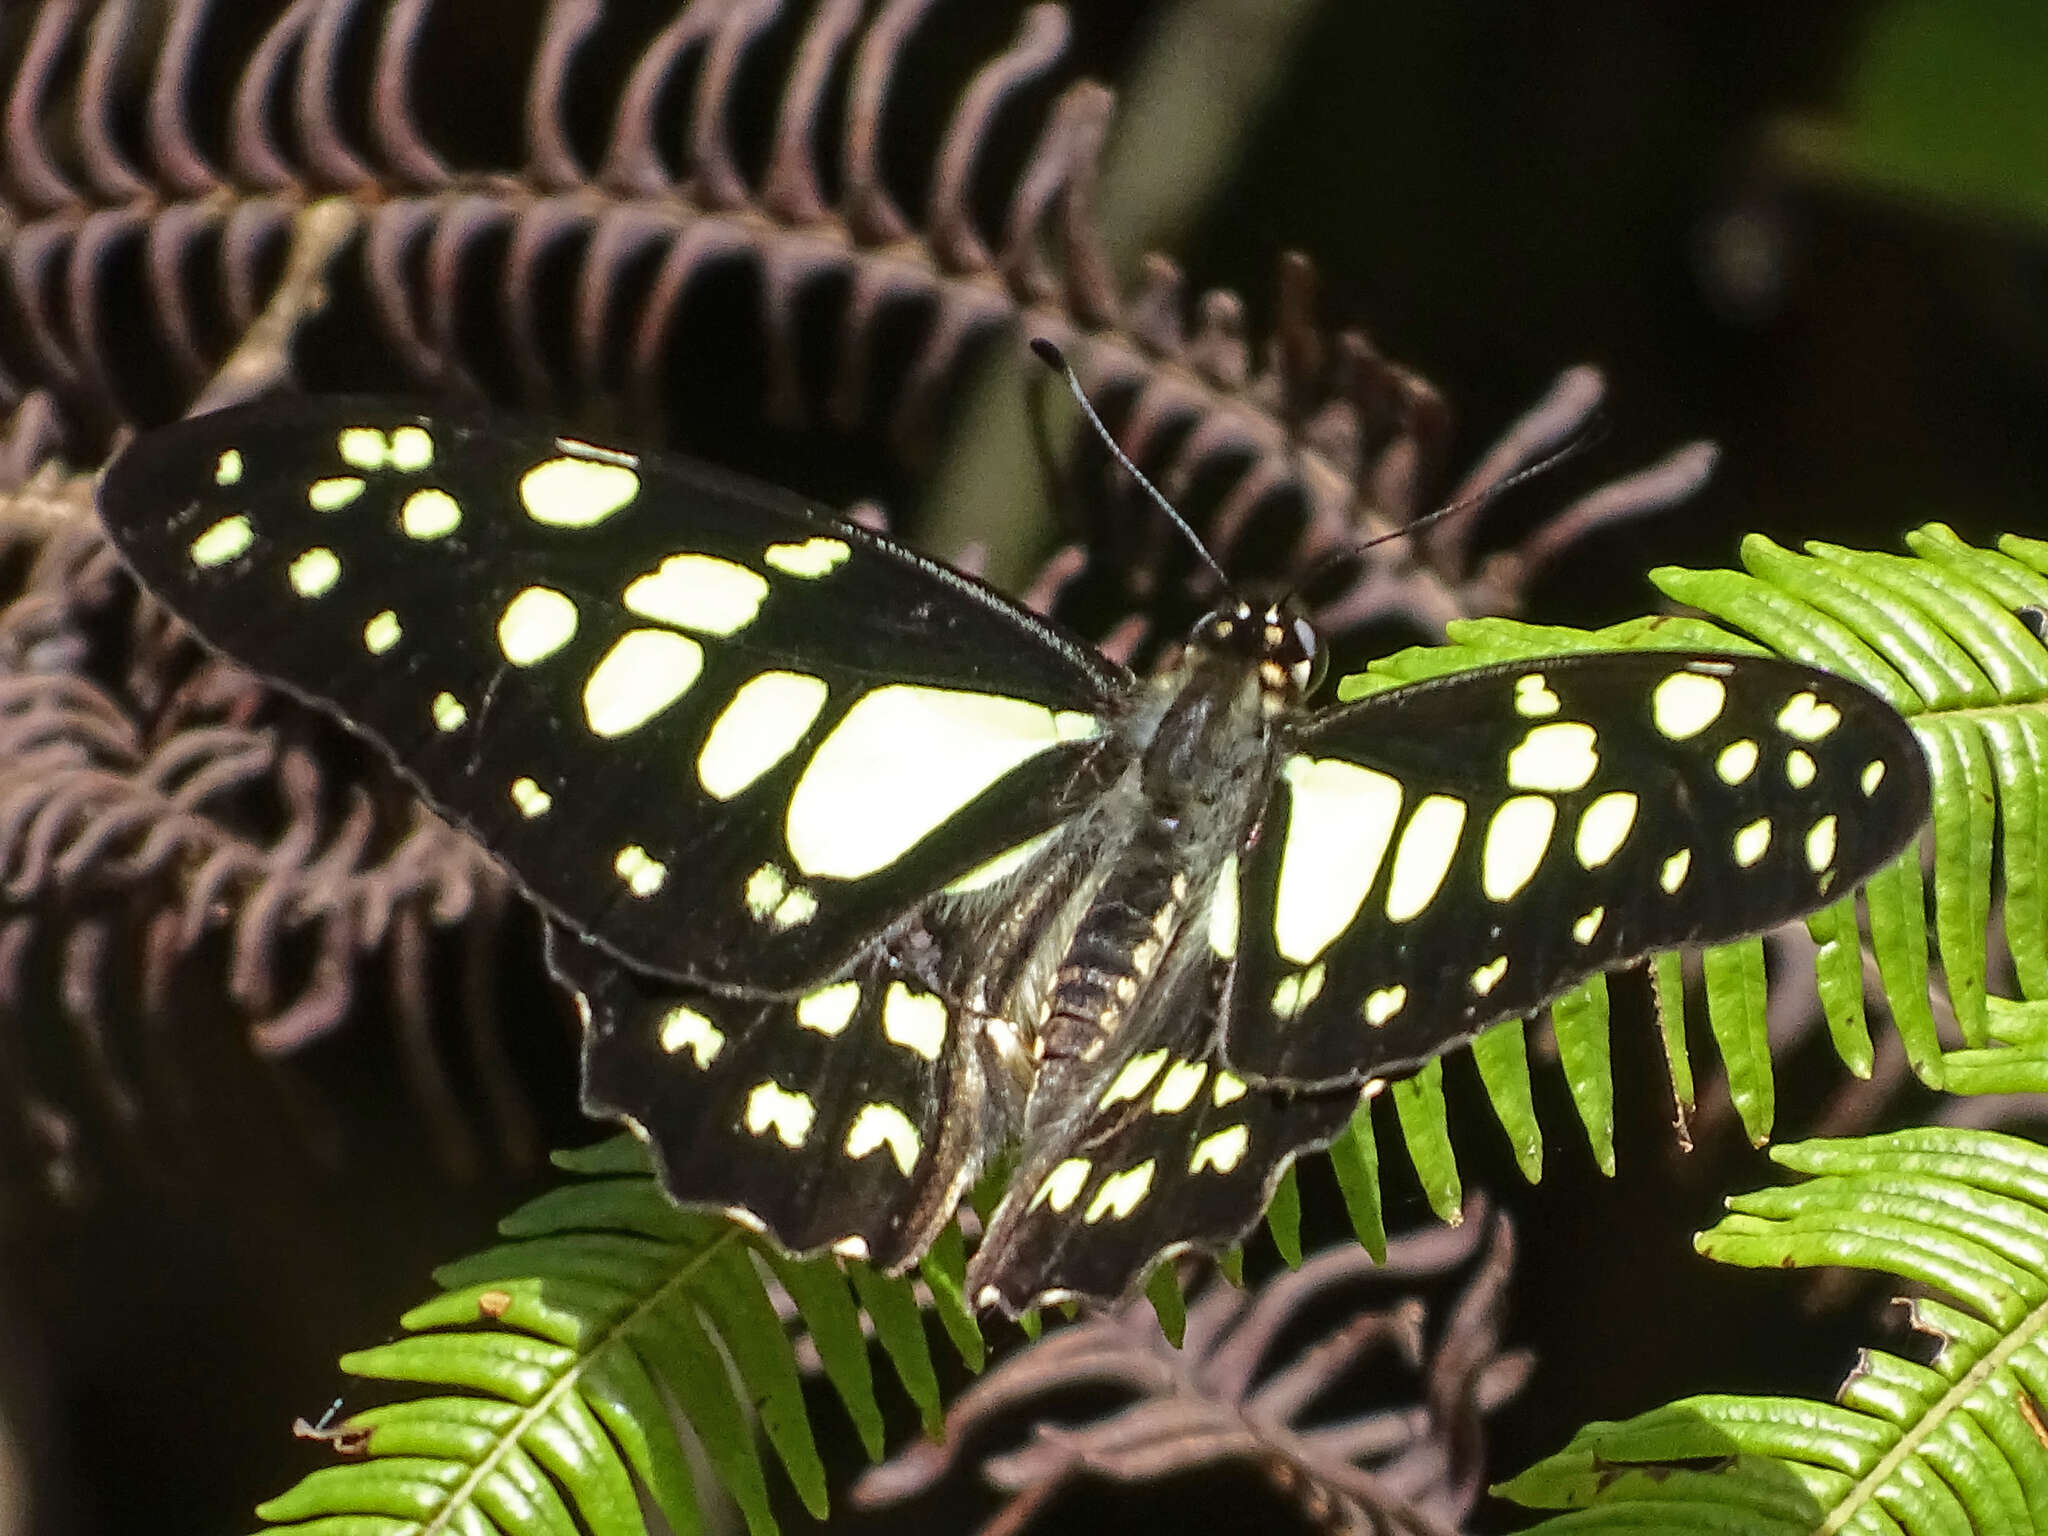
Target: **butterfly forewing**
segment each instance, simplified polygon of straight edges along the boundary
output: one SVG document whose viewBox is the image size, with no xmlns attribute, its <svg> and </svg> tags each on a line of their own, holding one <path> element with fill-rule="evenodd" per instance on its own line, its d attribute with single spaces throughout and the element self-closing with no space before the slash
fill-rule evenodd
<svg viewBox="0 0 2048 1536">
<path fill-rule="evenodd" d="M 108 471 L 99 498 L 109 532 L 142 579 L 210 642 L 377 740 L 438 807 L 474 832 L 553 913 L 636 967 L 722 985 L 791 991 L 831 975 L 918 898 L 1060 821 L 1098 792 L 1115 752 L 1104 721 L 1130 682 L 1121 669 L 969 579 L 781 493 L 678 460 L 620 454 L 500 422 L 417 416 L 380 403 L 294 400 L 217 413 L 141 438 Z"/>
<path fill-rule="evenodd" d="M 1325 714 L 1299 733 L 1237 887 L 1236 955 L 1226 1054 L 1240 1072 L 1293 1084 L 1352 1082 L 1415 1064 L 1497 1020 L 1527 1014 L 1587 976 L 1676 944 L 1720 942 L 1775 926 L 1849 892 L 1897 855 L 1919 826 L 1929 794 L 1924 758 L 1906 722 L 1862 687 L 1780 659 L 1667 653 L 1591 653 L 1474 671 L 1390 690 Z"/>
</svg>

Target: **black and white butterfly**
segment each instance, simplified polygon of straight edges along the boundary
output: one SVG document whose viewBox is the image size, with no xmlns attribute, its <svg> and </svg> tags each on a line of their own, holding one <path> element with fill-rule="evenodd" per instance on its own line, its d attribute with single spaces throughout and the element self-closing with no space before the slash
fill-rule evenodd
<svg viewBox="0 0 2048 1536">
<path fill-rule="evenodd" d="M 674 1199 L 725 1208 L 790 1251 L 831 1249 L 899 1269 L 922 1254 L 980 1174 L 1015 1151 L 1014 1171 L 972 1264 L 971 1295 L 1013 1311 L 1049 1296 L 1122 1294 L 1165 1252 L 1230 1245 L 1255 1221 L 1289 1161 L 1343 1131 L 1366 1087 L 1650 950 L 1753 933 L 1840 897 L 1899 853 L 1927 814 L 1927 771 L 1908 725 L 1860 686 L 1783 660 L 1689 653 L 1583 654 L 1490 667 L 1315 709 L 1319 638 L 1295 609 L 1227 599 L 1148 680 L 968 577 L 795 498 L 674 457 L 630 454 L 494 419 L 422 415 L 379 402 L 291 398 L 196 419 L 141 438 L 107 470 L 99 501 L 111 537 L 142 582 L 214 646 L 358 730 L 500 859 L 551 920 L 550 963 L 585 1015 L 585 1104 L 641 1132 Z"/>
</svg>

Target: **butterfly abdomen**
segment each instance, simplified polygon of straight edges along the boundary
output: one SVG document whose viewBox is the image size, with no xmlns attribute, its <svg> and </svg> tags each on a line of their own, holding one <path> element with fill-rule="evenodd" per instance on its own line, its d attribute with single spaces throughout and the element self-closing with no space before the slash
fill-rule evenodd
<svg viewBox="0 0 2048 1536">
<path fill-rule="evenodd" d="M 1252 788 L 1264 781 L 1259 769 L 1270 746 L 1263 726 L 1257 657 L 1215 652 L 1191 654 L 1154 684 L 1167 699 L 1134 767 L 1133 825 L 1060 956 L 1037 1048 L 1044 1061 L 1116 1059 L 1110 1043 L 1143 1007 L 1146 994 L 1173 953 L 1195 903 L 1207 900 L 1217 872 L 1242 843 L 1256 810 Z"/>
<path fill-rule="evenodd" d="M 1148 828 L 1127 850 L 1124 862 L 1092 902 L 1057 969 L 1046 1020 L 1040 1032 L 1039 1053 L 1043 1059 L 1095 1058 L 1131 1010 L 1180 926 L 1187 889 L 1186 875 L 1172 861 L 1164 829 Z"/>
</svg>

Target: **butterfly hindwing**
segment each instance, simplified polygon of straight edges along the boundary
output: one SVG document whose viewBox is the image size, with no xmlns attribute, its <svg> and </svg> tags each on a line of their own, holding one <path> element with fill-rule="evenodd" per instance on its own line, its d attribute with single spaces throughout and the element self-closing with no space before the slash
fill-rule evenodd
<svg viewBox="0 0 2048 1536">
<path fill-rule="evenodd" d="M 558 917 L 641 969 L 715 984 L 794 991 L 829 976 L 920 897 L 1059 822 L 1097 793 L 1109 765 L 1105 718 L 1130 682 L 1123 670 L 974 581 L 782 493 L 679 459 L 615 453 L 501 421 L 416 415 L 384 403 L 293 399 L 200 417 L 139 439 L 107 472 L 99 499 L 109 533 L 142 579 L 211 643 L 372 737 L 440 810 L 470 829 Z"/>
<path fill-rule="evenodd" d="M 795 997 L 710 992 L 634 972 L 576 935 L 556 927 L 550 930 L 549 963 L 556 977 L 577 992 L 585 1017 L 583 1098 L 591 1114 L 628 1120 L 650 1145 L 664 1187 L 676 1201 L 721 1207 L 772 1233 L 781 1246 L 800 1253 L 834 1246 L 893 1270 L 913 1261 L 947 1222 L 978 1162 L 988 1105 L 977 1041 L 953 1005 L 897 971 L 879 949 L 863 956 L 846 975 Z"/>
<path fill-rule="evenodd" d="M 1050 1133 L 1032 1139 L 969 1269 L 969 1294 L 1014 1314 L 1050 1294 L 1115 1298 L 1132 1292 L 1161 1256 L 1192 1247 L 1218 1253 L 1241 1239 L 1264 1211 L 1278 1179 L 1296 1155 L 1325 1146 L 1347 1127 L 1360 1101 L 1357 1087 L 1303 1093 L 1251 1084 L 1225 1066 L 1219 1051 L 1218 1010 L 1230 974 L 1227 962 L 1212 960 L 1186 966 L 1159 1010 L 1158 1025 L 1094 1080 L 1089 1099 L 1058 1118 Z"/>
<path fill-rule="evenodd" d="M 1585 653 L 1477 670 L 1397 688 L 1328 712 L 1304 727 L 1284 764 L 1257 841 L 1244 857 L 1232 920 L 1238 964 L 1225 1055 L 1244 1074 L 1298 1085 L 1349 1082 L 1414 1065 L 1499 1019 L 1527 1014 L 1586 977 L 1663 948 L 1728 940 L 1785 922 L 1855 888 L 1898 854 L 1923 817 L 1928 791 L 1924 757 L 1908 725 L 1871 693 L 1838 677 L 1776 658 L 1657 653 Z"/>
</svg>

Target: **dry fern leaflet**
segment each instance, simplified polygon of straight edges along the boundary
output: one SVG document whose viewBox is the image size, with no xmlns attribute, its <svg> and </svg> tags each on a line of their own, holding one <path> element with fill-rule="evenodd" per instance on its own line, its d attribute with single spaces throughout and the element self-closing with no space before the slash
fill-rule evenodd
<svg viewBox="0 0 2048 1536">
<path fill-rule="evenodd" d="M 1291 607 L 1226 599 L 1149 681 L 969 578 L 783 494 L 680 460 L 620 452 L 503 421 L 413 415 L 382 404 L 291 399 L 203 417 L 142 439 L 108 470 L 99 499 L 111 536 L 142 580 L 211 643 L 362 731 L 503 862 L 552 919 L 552 965 L 586 1012 L 585 1103 L 644 1131 L 677 1200 L 725 1208 L 793 1252 L 835 1248 L 898 1270 L 923 1253 L 986 1164 L 1016 1145 L 1015 1171 L 969 1273 L 975 1298 L 1014 1311 L 1051 1294 L 1125 1294 L 1163 1252 L 1232 1243 L 1255 1220 L 1287 1164 L 1344 1129 L 1365 1086 L 1652 949 L 1755 932 L 1838 897 L 1899 853 L 1927 812 L 1926 768 L 1907 725 L 1861 687 L 1781 660 L 1673 652 L 1568 655 L 1478 670 L 1311 709 L 1323 662 L 1315 630 Z"/>
</svg>

